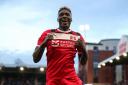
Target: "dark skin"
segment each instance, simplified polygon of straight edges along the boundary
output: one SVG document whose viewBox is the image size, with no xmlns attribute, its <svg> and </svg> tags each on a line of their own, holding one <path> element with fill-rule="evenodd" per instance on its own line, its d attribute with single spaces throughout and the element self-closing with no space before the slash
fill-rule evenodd
<svg viewBox="0 0 128 85">
<path fill-rule="evenodd" d="M 68 31 L 72 20 L 71 15 L 71 14 L 68 10 L 64 9 L 62 10 L 58 13 L 58 15 L 59 29 L 63 31 Z M 35 50 L 33 54 L 33 60 L 35 63 L 39 62 L 44 52 L 44 50 L 46 46 L 47 41 L 54 38 L 52 37 L 54 36 L 51 32 L 51 34 L 48 34 L 45 39 L 40 46 L 35 48 Z M 85 65 L 87 61 L 87 54 L 85 46 L 85 43 L 79 39 L 78 40 L 75 45 L 78 50 L 81 49 L 82 51 L 82 53 L 77 56 L 79 56 L 79 60 L 82 65 Z"/>
<path fill-rule="evenodd" d="M 67 10 L 63 10 L 59 12 L 58 15 L 59 29 L 63 31 L 68 31 L 72 20 L 71 15 L 71 13 Z"/>
<path fill-rule="evenodd" d="M 78 51 L 81 50 L 82 51 L 79 55 L 78 53 L 80 63 L 81 65 L 85 65 L 87 61 L 87 57 L 88 58 L 85 46 L 85 43 L 79 39 L 78 40 L 76 43 L 76 47 Z"/>
</svg>

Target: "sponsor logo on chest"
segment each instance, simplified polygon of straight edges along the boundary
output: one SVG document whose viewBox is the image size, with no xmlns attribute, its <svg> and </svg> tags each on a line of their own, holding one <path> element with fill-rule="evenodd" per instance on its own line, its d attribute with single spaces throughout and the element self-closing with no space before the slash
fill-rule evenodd
<svg viewBox="0 0 128 85">
<path fill-rule="evenodd" d="M 79 36 L 70 34 L 58 33 L 54 33 L 53 40 L 51 41 L 51 45 L 54 47 L 72 47 L 73 48 L 75 44 L 75 42 L 81 37 Z"/>
</svg>

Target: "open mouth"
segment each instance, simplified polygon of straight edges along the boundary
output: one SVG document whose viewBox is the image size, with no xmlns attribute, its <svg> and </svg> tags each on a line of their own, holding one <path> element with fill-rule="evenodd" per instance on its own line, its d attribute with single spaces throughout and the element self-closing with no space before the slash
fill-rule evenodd
<svg viewBox="0 0 128 85">
<path fill-rule="evenodd" d="M 68 26 L 68 22 L 62 22 L 62 24 L 60 25 L 64 26 Z"/>
<path fill-rule="evenodd" d="M 64 17 L 60 18 L 60 20 L 61 26 L 65 26 L 63 27 L 69 26 L 70 23 L 70 19 L 67 17 Z"/>
</svg>

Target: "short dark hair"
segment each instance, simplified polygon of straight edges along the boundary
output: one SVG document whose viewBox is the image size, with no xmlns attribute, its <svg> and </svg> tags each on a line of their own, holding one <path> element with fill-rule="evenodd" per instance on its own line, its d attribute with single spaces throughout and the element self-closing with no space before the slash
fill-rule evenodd
<svg viewBox="0 0 128 85">
<path fill-rule="evenodd" d="M 65 6 L 64 6 L 60 8 L 58 12 L 58 13 L 63 10 L 64 10 L 64 9 L 69 11 L 71 14 L 71 12 L 70 8 L 69 8 Z"/>
</svg>

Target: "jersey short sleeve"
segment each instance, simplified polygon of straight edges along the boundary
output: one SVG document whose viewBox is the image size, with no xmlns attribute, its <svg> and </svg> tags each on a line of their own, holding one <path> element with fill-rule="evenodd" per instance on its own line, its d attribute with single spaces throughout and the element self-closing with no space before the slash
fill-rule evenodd
<svg viewBox="0 0 128 85">
<path fill-rule="evenodd" d="M 85 46 L 86 44 L 86 43 L 82 35 L 80 34 L 79 33 L 80 39 L 80 40 L 84 42 Z M 78 51 L 78 54 L 81 54 L 82 52 L 81 47 Z"/>
<path fill-rule="evenodd" d="M 80 33 L 80 40 L 82 40 L 86 45 L 86 43 L 82 35 Z"/>
<path fill-rule="evenodd" d="M 51 30 L 47 30 L 43 32 L 39 38 L 37 43 L 37 47 L 38 45 L 39 47 L 44 40 L 47 35 L 47 34 L 51 32 Z"/>
</svg>

